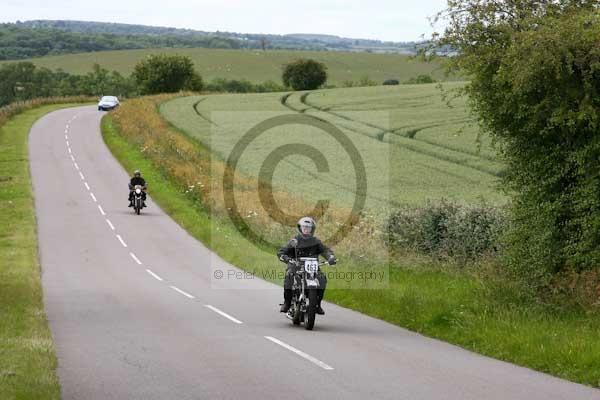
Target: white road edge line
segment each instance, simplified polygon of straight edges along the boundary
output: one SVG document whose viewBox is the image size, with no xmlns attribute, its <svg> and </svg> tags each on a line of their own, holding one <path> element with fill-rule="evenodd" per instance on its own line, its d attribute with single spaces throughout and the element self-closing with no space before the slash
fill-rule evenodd
<svg viewBox="0 0 600 400">
<path fill-rule="evenodd" d="M 311 362 L 326 370 L 333 370 L 334 368 L 311 356 L 285 343 L 273 337 L 267 336 L 263 336 L 268 340 L 281 346 L 293 352 Z"/>
<path fill-rule="evenodd" d="M 142 265 L 142 263 L 136 256 L 133 252 L 128 253 L 130 254 L 130 255 L 138 265 Z"/>
<path fill-rule="evenodd" d="M 104 217 L 106 214 L 100 204 L 99 206 L 98 204 L 98 208 L 100 212 Z"/>
<path fill-rule="evenodd" d="M 228 319 L 237 324 L 243 324 L 243 322 L 231 316 L 215 307 L 211 305 L 205 305 L 206 308 L 208 308 L 213 311 Z"/>
<path fill-rule="evenodd" d="M 87 190 L 90 190 L 90 188 L 87 182 L 84 182 L 85 187 L 86 185 Z"/>
<path fill-rule="evenodd" d="M 150 270 L 148 269 L 145 270 L 156 279 L 160 281 L 163 281 L 163 279 L 159 276 Z"/>
<path fill-rule="evenodd" d="M 70 156 L 73 162 L 75 161 L 75 159 L 73 155 Z"/>
<path fill-rule="evenodd" d="M 194 299 L 195 297 L 188 293 L 174 286 L 170 286 L 170 288 L 191 299 Z"/>
<path fill-rule="evenodd" d="M 85 180 L 85 178 L 83 174 L 81 173 L 83 172 L 79 172 L 79 174 L 82 180 Z"/>
<path fill-rule="evenodd" d="M 91 191 L 90 194 L 94 202 L 97 202 L 97 200 L 93 193 Z"/>
<path fill-rule="evenodd" d="M 127 245 L 119 234 L 116 235 L 116 236 L 123 246 L 123 247 L 127 247 Z M 112 224 L 111 225 L 112 227 Z"/>
<path fill-rule="evenodd" d="M 106 221 L 110 228 L 114 231 L 115 229 L 114 225 L 113 225 L 109 219 L 106 219 Z"/>
</svg>

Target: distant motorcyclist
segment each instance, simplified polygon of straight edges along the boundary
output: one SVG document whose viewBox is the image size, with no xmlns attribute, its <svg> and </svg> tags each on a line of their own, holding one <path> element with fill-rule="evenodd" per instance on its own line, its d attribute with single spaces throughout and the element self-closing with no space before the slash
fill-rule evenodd
<svg viewBox="0 0 600 400">
<path fill-rule="evenodd" d="M 292 290 L 294 273 L 299 266 L 297 262 L 302 257 L 309 257 L 318 258 L 319 255 L 325 257 L 330 265 L 334 265 L 337 261 L 333 252 L 314 236 L 316 225 L 315 221 L 309 217 L 303 217 L 298 221 L 297 226 L 299 233 L 285 245 L 279 249 L 278 254 L 279 260 L 287 264 L 286 274 L 284 281 L 284 303 L 279 311 L 286 312 L 290 309 L 293 292 Z M 321 306 L 321 300 L 323 299 L 327 281 L 325 275 L 319 271 L 317 278 L 319 282 L 319 288 L 317 291 L 318 301 L 316 309 L 317 314 L 323 315 L 324 311 Z"/>
<path fill-rule="evenodd" d="M 131 179 L 129 183 L 129 207 L 133 207 L 134 193 L 135 186 L 139 185 L 142 189 L 142 195 L 143 207 L 145 207 L 147 185 L 139 170 L 134 171 L 134 175 Z"/>
</svg>

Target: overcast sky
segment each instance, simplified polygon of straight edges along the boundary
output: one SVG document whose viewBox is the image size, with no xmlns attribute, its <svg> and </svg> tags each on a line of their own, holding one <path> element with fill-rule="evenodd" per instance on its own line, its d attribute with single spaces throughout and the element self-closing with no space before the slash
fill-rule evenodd
<svg viewBox="0 0 600 400">
<path fill-rule="evenodd" d="M 232 0 L 83 0 L 0 0 L 0 22 L 11 22 L 35 19 L 59 19 L 125 23 L 186 28 L 209 31 L 217 30 L 250 33 L 284 34 L 289 33 L 322 33 L 354 38 L 364 38 L 399 41 L 419 40 L 422 34 L 430 34 L 432 30 L 427 19 L 445 6 L 445 0 Z"/>
</svg>

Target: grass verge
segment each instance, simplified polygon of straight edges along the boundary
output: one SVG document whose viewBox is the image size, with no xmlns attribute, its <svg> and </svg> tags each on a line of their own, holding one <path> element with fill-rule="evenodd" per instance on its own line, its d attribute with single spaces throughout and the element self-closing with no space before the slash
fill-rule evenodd
<svg viewBox="0 0 600 400">
<path fill-rule="evenodd" d="M 56 372 L 57 362 L 52 338 L 44 311 L 37 243 L 35 218 L 28 159 L 28 134 L 35 121 L 47 113 L 61 108 L 70 107 L 76 104 L 44 105 L 9 118 L 0 128 L 0 227 L 0 310 L 0 399 L 60 399 L 60 389 Z"/>
<path fill-rule="evenodd" d="M 456 344 L 473 351 L 595 387 L 600 387 L 600 317 L 577 310 L 557 310 L 521 296 L 519 290 L 506 282 L 481 280 L 469 274 L 445 270 L 441 267 L 418 260 L 405 259 L 390 267 L 389 285 L 386 289 L 362 290 L 341 289 L 327 290 L 327 300 L 423 334 Z M 122 135 L 112 118 L 108 116 L 101 121 L 104 140 L 115 156 L 127 170 L 141 168 L 152 186 L 152 198 L 177 222 L 192 235 L 206 244 L 227 261 L 246 270 L 255 271 L 278 264 L 274 255 L 263 252 L 250 245 L 225 219 L 211 215 L 197 197 L 187 196 L 185 182 L 175 182 L 167 177 L 164 166 L 146 152 L 148 145 L 142 138 Z M 177 136 L 178 141 L 186 136 L 172 129 L 169 134 Z M 153 148 L 156 152 L 161 153 L 162 149 Z"/>
</svg>

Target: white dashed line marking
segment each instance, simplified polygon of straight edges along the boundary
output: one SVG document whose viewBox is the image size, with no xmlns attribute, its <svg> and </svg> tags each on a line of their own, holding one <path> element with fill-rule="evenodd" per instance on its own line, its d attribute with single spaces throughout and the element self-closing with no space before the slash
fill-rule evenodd
<svg viewBox="0 0 600 400">
<path fill-rule="evenodd" d="M 98 208 L 100 212 L 104 217 L 106 214 L 100 204 L 99 206 L 98 204 Z"/>
<path fill-rule="evenodd" d="M 87 190 L 90 190 L 90 187 L 87 182 L 84 182 L 85 187 L 86 185 Z"/>
<path fill-rule="evenodd" d="M 73 162 L 75 161 L 75 159 L 73 155 L 70 156 Z"/>
<path fill-rule="evenodd" d="M 75 162 L 74 161 L 74 165 L 77 170 L 79 170 L 80 169 L 77 163 Z"/>
<path fill-rule="evenodd" d="M 66 143 L 69 148 L 70 146 L 70 144 L 68 140 L 66 140 Z"/>
<path fill-rule="evenodd" d="M 116 235 L 116 236 L 119 241 L 120 241 L 123 246 L 123 247 L 127 247 L 127 245 L 119 234 Z M 109 223 L 111 226 L 112 228 L 112 224 Z"/>
<path fill-rule="evenodd" d="M 80 171 L 79 174 L 82 180 L 85 180 L 85 177 L 84 176 Z"/>
<path fill-rule="evenodd" d="M 68 140 L 68 136 L 69 135 L 65 134 L 65 139 Z"/>
<path fill-rule="evenodd" d="M 97 202 L 97 200 L 93 193 L 90 192 L 90 195 L 94 202 Z"/>
<path fill-rule="evenodd" d="M 333 370 L 334 368 L 311 356 L 285 343 L 273 337 L 267 336 L 263 336 L 268 340 L 279 345 L 280 346 L 285 348 L 290 351 L 291 351 L 300 356 L 313 363 L 326 370 Z"/>
<path fill-rule="evenodd" d="M 163 281 L 163 279 L 159 276 L 155 274 L 155 273 L 148 269 L 145 270 L 156 279 L 160 281 Z"/>
<path fill-rule="evenodd" d="M 138 265 L 142 265 L 142 262 L 138 259 L 134 253 L 130 252 L 129 254 Z"/>
<path fill-rule="evenodd" d="M 108 224 L 112 231 L 113 230 L 114 232 L 115 228 L 114 226 L 109 219 L 106 219 L 107 224 Z"/>
<path fill-rule="evenodd" d="M 237 324 L 242 324 L 243 322 L 231 316 L 215 307 L 211 305 L 206 305 L 204 306 L 215 312 L 228 319 Z"/>
<path fill-rule="evenodd" d="M 69 146 L 68 151 L 71 155 L 72 153 L 71 148 Z"/>
<path fill-rule="evenodd" d="M 191 299 L 194 299 L 195 297 L 178 288 L 174 286 L 170 286 L 170 288 Z"/>
</svg>

